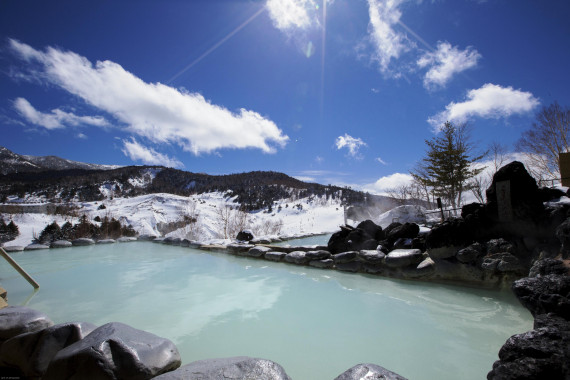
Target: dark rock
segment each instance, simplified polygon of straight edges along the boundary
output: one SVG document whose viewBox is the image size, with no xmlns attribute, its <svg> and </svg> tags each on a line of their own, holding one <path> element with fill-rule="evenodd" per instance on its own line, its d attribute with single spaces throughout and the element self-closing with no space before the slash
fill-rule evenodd
<svg viewBox="0 0 570 380">
<path fill-rule="evenodd" d="M 426 236 L 426 245 L 427 249 L 451 246 L 457 246 L 464 247 L 469 245 L 476 241 L 477 231 L 469 226 L 463 219 L 451 219 L 433 227 L 431 231 Z"/>
<path fill-rule="evenodd" d="M 413 264 L 417 264 L 421 262 L 424 258 L 421 251 L 414 249 L 401 249 L 392 251 L 386 256 L 385 261 L 386 265 L 393 268 L 400 268 L 408 266 Z"/>
<path fill-rule="evenodd" d="M 357 256 L 358 252 L 356 251 L 349 251 L 347 252 L 339 253 L 332 256 L 333 260 L 334 260 L 335 264 L 346 263 L 355 260 Z"/>
<path fill-rule="evenodd" d="M 249 244 L 236 243 L 232 244 L 228 244 L 226 247 L 227 252 L 231 254 L 237 254 L 244 253 L 255 247 L 255 245 Z"/>
<path fill-rule="evenodd" d="M 556 238 L 560 241 L 561 245 L 561 251 L 564 259 L 570 258 L 570 217 L 561 224 L 556 228 L 555 233 Z"/>
<path fill-rule="evenodd" d="M 360 260 L 367 263 L 374 264 L 382 264 L 384 261 L 386 255 L 383 252 L 375 250 L 363 250 L 359 251 L 357 256 L 359 260 Z"/>
<path fill-rule="evenodd" d="M 498 239 L 493 239 L 487 242 L 487 250 L 488 254 L 493 254 L 507 252 L 513 254 L 517 253 L 514 244 L 502 238 Z"/>
<path fill-rule="evenodd" d="M 286 252 L 269 251 L 264 256 L 266 260 L 275 261 L 279 262 L 280 261 L 286 256 Z"/>
<path fill-rule="evenodd" d="M 398 238 L 393 244 L 393 249 L 411 249 L 412 247 L 412 243 L 413 239 L 409 238 Z"/>
<path fill-rule="evenodd" d="M 470 263 L 475 261 L 483 254 L 484 248 L 482 244 L 478 243 L 474 243 L 467 247 L 458 251 L 456 255 L 457 260 L 463 263 Z"/>
<path fill-rule="evenodd" d="M 75 322 L 56 325 L 34 332 L 30 332 L 18 335 L 4 342 L 0 347 L 0 366 L 13 367 L 18 368 L 24 376 L 35 377 L 43 376 L 50 362 L 57 353 L 62 349 L 82 339 L 97 327 L 90 323 Z"/>
<path fill-rule="evenodd" d="M 334 266 L 334 262 L 333 260 L 329 258 L 330 259 L 314 260 L 313 260 L 309 262 L 309 266 L 322 269 L 329 269 L 333 267 Z"/>
<path fill-rule="evenodd" d="M 483 213 L 485 209 L 485 205 L 484 205 L 480 203 L 472 203 L 470 204 L 464 205 L 461 210 L 461 216 L 464 220 L 465 219 L 469 216 L 479 216 Z"/>
<path fill-rule="evenodd" d="M 402 238 L 407 238 L 412 239 L 418 236 L 420 228 L 416 223 L 409 223 L 407 222 L 390 230 L 390 231 L 386 233 L 387 239 L 391 241 L 395 241 Z"/>
<path fill-rule="evenodd" d="M 268 252 L 272 250 L 268 247 L 261 246 L 257 246 L 248 250 L 245 254 L 245 256 L 254 257 L 261 257 L 263 256 Z"/>
<path fill-rule="evenodd" d="M 357 225 L 357 229 L 360 229 L 364 231 L 373 239 L 378 240 L 376 241 L 382 240 L 386 237 L 381 227 L 375 224 L 372 220 L 366 220 Z"/>
<path fill-rule="evenodd" d="M 0 343 L 3 342 L 20 334 L 38 331 L 53 325 L 53 322 L 44 313 L 27 307 L 19 306 L 8 306 L 0 310 Z"/>
<path fill-rule="evenodd" d="M 525 278 L 515 281 L 512 286 L 512 290 L 520 301 L 531 313 L 535 317 L 540 314 L 554 313 L 570 321 L 570 276 L 565 276 L 550 274 L 541 277 Z"/>
<path fill-rule="evenodd" d="M 486 377 L 491 380 L 516 379 L 557 379 L 564 380 L 570 378 L 570 322 L 555 315 L 540 315 L 535 321 L 535 329 L 528 332 L 510 337 L 499 351 L 499 360 L 494 363 L 492 371 Z"/>
<path fill-rule="evenodd" d="M 340 231 L 333 233 L 331 237 L 328 242 L 327 247 L 328 251 L 334 254 L 342 252 L 348 251 L 349 244 L 347 243 L 346 238 L 350 231 L 345 229 L 341 229 Z"/>
<path fill-rule="evenodd" d="M 181 245 L 182 240 L 181 238 L 173 237 L 167 237 L 161 242 L 168 245 L 179 246 Z"/>
<path fill-rule="evenodd" d="M 59 351 L 49 365 L 43 379 L 93 379 L 97 378 L 128 379 L 149 379 L 161 374 L 178 368 L 181 363 L 180 356 L 176 347 L 171 341 L 121 323 L 113 322 L 104 325 L 96 329 L 83 339 Z"/>
<path fill-rule="evenodd" d="M 248 230 L 244 230 L 239 232 L 236 237 L 236 240 L 241 241 L 246 241 L 248 242 L 254 239 L 254 236 L 252 232 Z"/>
<path fill-rule="evenodd" d="M 538 189 L 538 195 L 541 202 L 546 202 L 559 200 L 561 197 L 566 196 L 566 193 L 559 189 L 553 188 L 544 187 Z"/>
<path fill-rule="evenodd" d="M 524 268 L 516 257 L 509 253 L 496 253 L 484 257 L 481 266 L 482 269 L 488 272 L 492 272 L 496 271 L 501 272 L 509 272 L 520 273 L 524 272 Z"/>
<path fill-rule="evenodd" d="M 443 259 L 452 257 L 456 256 L 457 252 L 461 249 L 461 247 L 453 246 L 441 246 L 443 247 L 432 248 L 428 249 L 428 253 L 431 258 L 436 259 Z"/>
<path fill-rule="evenodd" d="M 371 274 L 383 274 L 387 271 L 386 267 L 382 264 L 375 264 L 363 263 L 361 270 L 366 273 Z"/>
<path fill-rule="evenodd" d="M 144 241 L 151 241 L 159 237 L 153 234 L 143 234 L 138 236 L 137 240 Z"/>
<path fill-rule="evenodd" d="M 341 271 L 352 272 L 359 272 L 362 266 L 362 263 L 358 261 L 350 261 L 352 262 L 336 263 L 335 265 L 337 270 Z"/>
<path fill-rule="evenodd" d="M 284 260 L 286 262 L 302 265 L 307 264 L 309 260 L 306 256 L 306 253 L 302 251 L 294 251 L 285 255 Z"/>
<path fill-rule="evenodd" d="M 190 379 L 211 380 L 232 379 L 239 380 L 260 379 L 267 380 L 291 380 L 282 367 L 278 364 L 269 360 L 246 357 L 233 357 L 229 358 L 209 359 L 193 362 L 183 366 L 175 371 L 166 373 L 155 378 L 157 380 L 192 380 Z"/>
<path fill-rule="evenodd" d="M 313 251 L 310 251 L 306 252 L 306 257 L 310 260 L 321 260 L 330 259 L 331 257 L 331 253 L 325 250 L 317 250 Z"/>
<path fill-rule="evenodd" d="M 384 230 L 384 234 L 387 236 L 392 230 L 398 227 L 402 226 L 402 223 L 397 222 L 393 222 L 387 226 Z"/>
<path fill-rule="evenodd" d="M 407 380 L 403 377 L 380 366 L 373 364 L 358 364 L 336 377 L 334 380 L 362 380 L 367 379 L 374 380 L 379 379 L 386 380 Z"/>
<path fill-rule="evenodd" d="M 529 277 L 537 277 L 544 276 L 550 274 L 567 275 L 569 270 L 562 261 L 549 258 L 544 259 L 536 261 L 531 268 L 529 273 Z"/>
</svg>

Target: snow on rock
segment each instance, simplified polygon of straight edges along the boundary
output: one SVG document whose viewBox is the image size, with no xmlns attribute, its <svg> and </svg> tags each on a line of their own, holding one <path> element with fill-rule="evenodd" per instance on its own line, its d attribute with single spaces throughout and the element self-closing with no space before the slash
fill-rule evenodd
<svg viewBox="0 0 570 380">
<path fill-rule="evenodd" d="M 414 205 L 404 205 L 395 208 L 384 213 L 379 216 L 374 222 L 383 228 L 385 228 L 393 222 L 405 223 L 407 222 L 419 224 L 424 224 L 427 222 L 426 213 L 427 210 L 423 207 Z"/>
</svg>

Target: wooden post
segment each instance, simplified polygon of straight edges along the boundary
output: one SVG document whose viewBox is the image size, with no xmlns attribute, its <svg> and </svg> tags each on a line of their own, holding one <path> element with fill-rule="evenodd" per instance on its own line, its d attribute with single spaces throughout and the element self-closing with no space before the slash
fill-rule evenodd
<svg viewBox="0 0 570 380">
<path fill-rule="evenodd" d="M 6 253 L 2 247 L 0 247 L 0 255 L 29 282 L 35 289 L 39 289 L 39 284 L 30 276 Z"/>
<path fill-rule="evenodd" d="M 441 216 L 441 222 L 443 223 L 445 220 L 443 209 L 443 204 L 442 206 L 441 198 L 438 197 L 436 200 L 437 201 L 437 205 L 440 210 Z"/>
</svg>

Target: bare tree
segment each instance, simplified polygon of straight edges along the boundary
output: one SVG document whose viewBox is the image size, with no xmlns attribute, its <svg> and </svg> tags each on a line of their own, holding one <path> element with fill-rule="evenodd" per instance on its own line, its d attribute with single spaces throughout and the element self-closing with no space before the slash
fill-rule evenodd
<svg viewBox="0 0 570 380">
<path fill-rule="evenodd" d="M 523 133 L 522 136 L 516 144 L 516 148 L 525 154 L 530 164 L 529 169 L 535 178 L 542 179 L 546 176 L 551 179 L 560 178 L 559 163 L 559 153 L 570 152 L 570 108 L 566 107 L 561 107 L 556 101 L 553 104 L 543 107 L 540 112 L 536 115 L 536 119 L 531 128 Z"/>
</svg>

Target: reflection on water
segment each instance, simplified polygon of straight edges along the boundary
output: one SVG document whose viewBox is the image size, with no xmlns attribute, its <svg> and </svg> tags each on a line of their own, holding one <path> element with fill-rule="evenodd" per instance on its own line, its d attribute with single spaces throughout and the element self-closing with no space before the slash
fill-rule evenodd
<svg viewBox="0 0 570 380">
<path fill-rule="evenodd" d="M 22 253 L 16 259 L 41 284 L 41 291 L 29 300 L 28 306 L 44 311 L 56 322 L 79 320 L 102 324 L 112 321 L 123 322 L 168 338 L 176 343 L 185 362 L 208 358 L 244 355 L 268 358 L 281 364 L 293 379 L 331 379 L 357 363 L 368 362 L 377 363 L 412 379 L 481 379 L 490 370 L 500 347 L 510 335 L 528 330 L 532 325 L 532 318 L 510 293 L 389 279 L 317 269 L 149 243 L 130 243 Z M 0 284 L 8 290 L 10 305 L 23 304 L 30 295 L 30 286 L 6 264 L 0 264 Z"/>
</svg>

